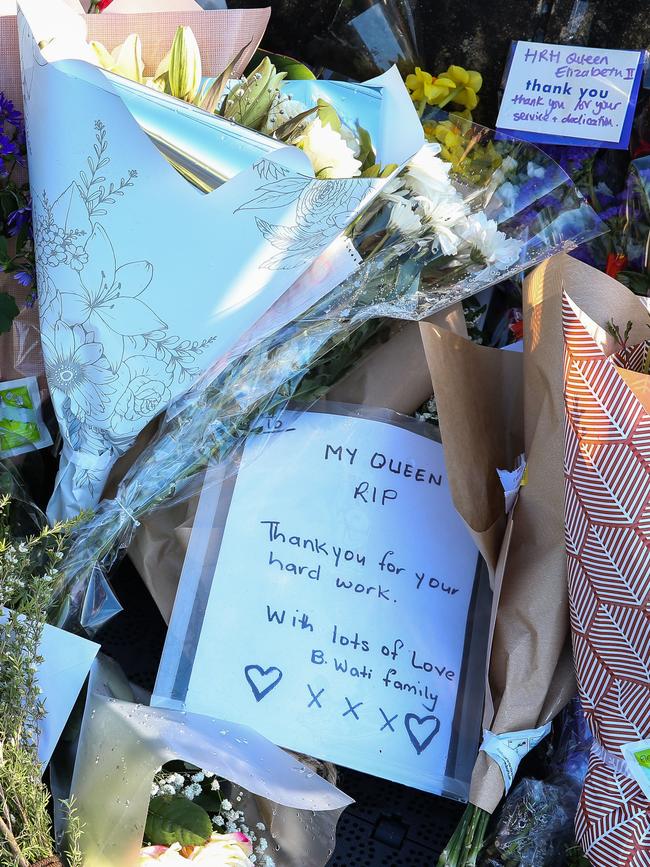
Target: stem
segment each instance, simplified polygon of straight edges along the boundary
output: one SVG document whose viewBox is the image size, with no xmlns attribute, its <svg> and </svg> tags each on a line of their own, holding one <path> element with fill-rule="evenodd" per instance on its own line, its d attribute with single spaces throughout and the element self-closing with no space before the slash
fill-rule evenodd
<svg viewBox="0 0 650 867">
<path fill-rule="evenodd" d="M 442 102 L 438 104 L 438 107 L 442 109 L 450 102 L 452 102 L 455 98 L 460 93 L 463 88 L 462 86 L 459 86 L 446 97 Z"/>
<path fill-rule="evenodd" d="M 10 826 L 5 821 L 5 819 L 0 817 L 0 832 L 5 839 L 17 862 L 18 867 L 31 867 L 22 854 L 22 852 L 13 834 Z"/>
</svg>

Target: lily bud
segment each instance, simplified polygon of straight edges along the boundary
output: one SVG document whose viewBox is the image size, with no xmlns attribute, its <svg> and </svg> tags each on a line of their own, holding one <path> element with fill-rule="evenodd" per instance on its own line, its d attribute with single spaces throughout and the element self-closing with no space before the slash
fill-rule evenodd
<svg viewBox="0 0 650 867">
<path fill-rule="evenodd" d="M 193 102 L 200 88 L 202 75 L 202 68 L 199 48 L 192 30 L 187 26 L 178 26 L 169 57 L 168 79 L 171 95 L 188 102 Z"/>
<path fill-rule="evenodd" d="M 287 73 L 279 73 L 266 55 L 263 60 L 254 71 L 249 74 L 247 78 L 233 88 L 226 98 L 223 116 L 251 129 L 259 129 L 265 122 L 274 101 L 279 91 L 279 86 Z"/>
</svg>

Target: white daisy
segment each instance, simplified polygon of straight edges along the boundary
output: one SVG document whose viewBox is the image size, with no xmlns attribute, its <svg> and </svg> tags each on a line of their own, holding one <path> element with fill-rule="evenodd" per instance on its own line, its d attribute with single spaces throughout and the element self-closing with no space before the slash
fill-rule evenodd
<svg viewBox="0 0 650 867">
<path fill-rule="evenodd" d="M 469 218 L 466 226 L 461 233 L 463 239 L 474 251 L 478 253 L 487 265 L 503 269 L 513 264 L 518 259 L 522 243 L 516 239 L 508 238 L 505 233 L 499 230 L 496 221 L 488 219 L 484 213 L 476 213 Z"/>
<path fill-rule="evenodd" d="M 388 231 L 399 234 L 406 238 L 414 238 L 421 234 L 422 230 L 422 221 L 411 205 L 407 200 L 401 199 L 393 203 L 388 220 Z"/>
<path fill-rule="evenodd" d="M 441 252 L 445 255 L 455 255 L 461 242 L 461 236 L 466 227 L 467 208 L 459 195 L 442 195 L 421 196 L 416 199 L 423 223 L 435 232 L 440 246 Z"/>
<path fill-rule="evenodd" d="M 449 178 L 451 164 L 444 161 L 438 156 L 440 149 L 439 145 L 428 144 L 421 148 L 408 163 L 403 178 L 404 183 L 415 195 L 430 198 L 437 198 L 442 195 L 453 195 L 454 189 Z"/>
</svg>

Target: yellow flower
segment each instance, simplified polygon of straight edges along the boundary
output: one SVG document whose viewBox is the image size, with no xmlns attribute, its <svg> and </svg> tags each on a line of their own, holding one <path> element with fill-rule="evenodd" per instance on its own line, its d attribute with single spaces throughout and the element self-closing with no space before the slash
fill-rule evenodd
<svg viewBox="0 0 650 867">
<path fill-rule="evenodd" d="M 423 70 L 419 67 L 416 67 L 415 72 L 408 75 L 405 82 L 412 99 L 416 103 L 420 103 L 424 102 L 430 105 L 436 105 L 448 95 L 449 91 L 455 88 L 454 82 L 442 76 L 435 79 L 430 73 Z"/>
<path fill-rule="evenodd" d="M 478 103 L 477 93 L 482 88 L 482 75 L 478 72 L 455 65 L 450 65 L 446 71 L 435 77 L 417 66 L 414 73 L 407 76 L 405 82 L 414 103 L 418 104 L 421 115 L 426 104 L 442 108 L 450 104 L 462 106 L 468 114 Z"/>
</svg>

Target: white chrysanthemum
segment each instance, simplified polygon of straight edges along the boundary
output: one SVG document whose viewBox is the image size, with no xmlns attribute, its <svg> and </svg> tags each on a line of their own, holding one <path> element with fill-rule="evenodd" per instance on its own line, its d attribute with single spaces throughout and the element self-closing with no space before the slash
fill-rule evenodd
<svg viewBox="0 0 650 867">
<path fill-rule="evenodd" d="M 360 143 L 358 137 L 355 132 L 344 124 L 342 124 L 340 134 L 352 152 L 354 157 L 358 157 L 361 151 Z"/>
<path fill-rule="evenodd" d="M 336 178 L 350 178 L 360 175 L 361 163 L 357 160 L 341 135 L 331 128 L 329 124 L 323 125 L 318 118 L 311 122 L 295 143 L 306 153 L 312 164 L 316 177 L 329 179 Z"/>
<path fill-rule="evenodd" d="M 279 90 L 272 103 L 265 123 L 261 130 L 264 134 L 271 135 L 285 123 L 302 113 L 306 111 L 305 105 Z"/>
<path fill-rule="evenodd" d="M 505 233 L 499 230 L 496 221 L 488 219 L 484 213 L 478 213 L 469 218 L 466 226 L 462 232 L 463 239 L 474 251 L 478 252 L 487 265 L 503 269 L 513 264 L 518 259 L 522 243 L 516 239 L 508 238 Z"/>
<path fill-rule="evenodd" d="M 459 196 L 455 193 L 451 195 L 445 194 L 434 196 L 422 196 L 417 198 L 418 209 L 424 224 L 435 232 L 440 246 L 441 252 L 445 255 L 454 255 L 460 246 L 462 233 L 466 229 L 467 219 L 467 207 Z"/>
<path fill-rule="evenodd" d="M 500 169 L 504 175 L 506 175 L 516 171 L 518 168 L 518 161 L 508 154 L 503 160 L 501 164 Z"/>
<path fill-rule="evenodd" d="M 422 221 L 407 199 L 398 199 L 392 206 L 388 220 L 388 231 L 400 234 L 406 238 L 414 238 L 421 234 L 422 230 Z"/>
<path fill-rule="evenodd" d="M 454 189 L 449 178 L 451 164 L 442 160 L 438 155 L 440 149 L 438 145 L 425 145 L 414 156 L 407 165 L 405 174 L 403 176 L 404 183 L 415 195 L 436 199 L 442 195 L 451 195 Z"/>
<path fill-rule="evenodd" d="M 530 160 L 527 165 L 527 174 L 529 178 L 543 178 L 545 174 L 545 168 L 542 166 Z"/>
</svg>

